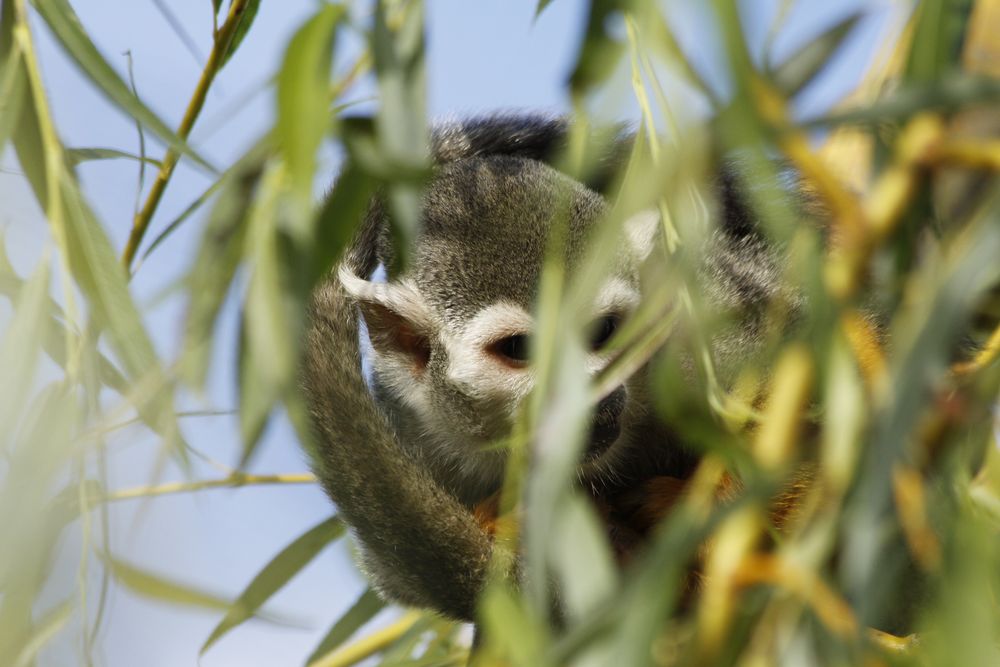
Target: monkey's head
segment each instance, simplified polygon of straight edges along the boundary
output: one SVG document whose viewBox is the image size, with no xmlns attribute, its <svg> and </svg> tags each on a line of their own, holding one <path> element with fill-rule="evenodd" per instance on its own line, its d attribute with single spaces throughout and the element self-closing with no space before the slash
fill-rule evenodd
<svg viewBox="0 0 1000 667">
<path fill-rule="evenodd" d="M 591 232 L 608 211 L 603 196 L 538 160 L 510 155 L 472 156 L 439 166 L 424 194 L 421 225 L 406 272 L 379 284 L 342 270 L 339 278 L 361 307 L 373 349 L 372 369 L 377 393 L 391 403 L 398 427 L 421 451 L 416 452 L 443 484 L 465 500 L 495 490 L 502 480 L 504 453 L 496 444 L 508 435 L 520 405 L 535 385 L 535 373 L 529 361 L 535 327 L 535 303 L 547 250 L 553 244 L 562 250 L 570 281 L 575 271 L 588 271 L 580 262 Z M 639 263 L 651 246 L 657 220 L 650 218 L 630 224 L 612 269 L 594 298 L 587 342 L 586 370 L 595 375 L 611 361 L 604 346 L 639 303 Z M 596 467 L 627 435 L 626 423 L 633 395 L 626 385 L 611 393 L 596 409 L 582 465 Z"/>
</svg>

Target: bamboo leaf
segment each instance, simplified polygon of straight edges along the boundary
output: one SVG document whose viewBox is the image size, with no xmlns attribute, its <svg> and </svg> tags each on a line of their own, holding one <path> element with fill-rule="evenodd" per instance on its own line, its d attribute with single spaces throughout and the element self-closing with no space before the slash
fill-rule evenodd
<svg viewBox="0 0 1000 667">
<path fill-rule="evenodd" d="M 552 2 L 554 0 L 538 0 L 536 7 L 535 16 L 536 20 Z"/>
<path fill-rule="evenodd" d="M 343 168 L 330 194 L 324 203 L 316 218 L 315 242 L 310 263 L 311 267 L 310 283 L 314 283 L 329 272 L 354 234 L 377 187 L 377 181 L 356 165 L 353 160 L 349 160 Z"/>
<path fill-rule="evenodd" d="M 68 0 L 32 0 L 32 4 L 38 11 L 61 45 L 87 78 L 117 107 L 144 125 L 171 147 L 190 158 L 197 164 L 210 171 L 214 171 L 213 167 L 195 152 L 181 139 L 153 112 L 134 96 L 126 83 L 102 56 L 80 23 Z"/>
<path fill-rule="evenodd" d="M 860 18 L 860 14 L 852 14 L 836 24 L 817 38 L 810 40 L 780 65 L 773 69 L 770 75 L 775 84 L 789 97 L 794 96 L 809 84 L 826 66 L 847 37 L 854 29 Z"/>
<path fill-rule="evenodd" d="M 0 151 L 2 151 L 18 123 L 28 90 L 21 60 L 20 50 L 15 49 L 6 53 L 0 50 Z"/>
<path fill-rule="evenodd" d="M 46 322 L 42 336 L 41 345 L 47 355 L 61 367 L 66 368 L 66 342 L 68 337 L 75 342 L 79 336 L 65 326 L 61 307 L 50 297 L 46 307 Z M 9 261 L 2 231 L 0 231 L 0 294 L 10 298 L 12 302 L 16 300 L 25 283 L 15 272 Z M 104 354 L 99 354 L 98 371 L 101 382 L 124 396 L 128 386 L 127 381 L 114 364 Z"/>
<path fill-rule="evenodd" d="M 960 4 L 946 0 L 925 0 L 916 7 L 916 23 L 906 66 L 904 77 L 907 81 L 926 83 L 937 81 L 952 71 L 960 56 L 961 42 L 967 17 L 967 9 L 959 9 Z"/>
<path fill-rule="evenodd" d="M 424 62 L 424 3 L 412 3 L 406 7 L 397 28 L 390 28 L 387 16 L 386 2 L 380 0 L 375 7 L 375 23 L 372 35 L 372 49 L 381 102 L 376 119 L 376 137 L 378 149 L 385 158 L 407 170 L 418 171 L 426 168 L 429 153 L 426 123 L 426 76 Z M 391 221 L 396 238 L 397 260 L 404 265 L 419 222 L 421 187 L 403 179 L 392 178 L 386 187 Z"/>
<path fill-rule="evenodd" d="M 328 93 L 336 27 L 345 15 L 343 6 L 326 4 L 296 32 L 289 44 L 277 80 L 277 93 L 278 115 L 276 127 L 277 138 L 287 167 L 293 190 L 303 202 L 311 202 L 316 150 L 330 124 L 329 98 Z"/>
<path fill-rule="evenodd" d="M 247 212 L 252 204 L 263 167 L 263 156 L 255 156 L 224 177 L 225 181 L 210 215 L 192 268 L 188 275 L 189 296 L 184 337 L 184 354 L 181 361 L 181 373 L 188 383 L 198 387 L 204 384 L 211 350 L 211 336 L 217 316 L 243 257 L 247 227 Z"/>
<path fill-rule="evenodd" d="M 260 4 L 260 0 L 248 0 L 245 5 L 238 19 L 239 22 L 235 29 L 228 49 L 220 62 L 219 69 L 225 66 L 235 53 L 248 33 L 257 15 Z M 214 9 L 217 15 L 222 0 L 213 0 L 216 4 Z"/>
<path fill-rule="evenodd" d="M 66 151 L 68 161 L 72 165 L 76 165 L 86 161 L 121 159 L 126 159 L 150 164 L 157 167 L 161 166 L 161 161 L 152 158 L 140 156 L 124 151 L 116 149 L 94 147 L 92 148 L 68 148 Z"/>
<path fill-rule="evenodd" d="M 175 453 L 184 461 L 185 456 L 174 413 L 172 395 L 158 388 L 167 379 L 128 287 L 126 274 L 102 228 L 69 175 L 64 172 L 62 182 L 62 195 L 65 201 L 68 259 L 74 278 L 86 296 L 96 319 L 108 333 L 112 347 L 132 382 L 148 383 L 149 388 L 139 400 L 137 407 L 145 422 L 164 437 Z"/>
<path fill-rule="evenodd" d="M 4 372 L 3 398 L 0 402 L 0 428 L 11 429 L 17 421 L 30 394 L 37 358 L 46 324 L 50 267 L 47 259 L 42 259 L 30 280 L 23 285 L 14 308 L 14 317 L 0 341 L 0 367 Z"/>
<path fill-rule="evenodd" d="M 306 664 L 312 664 L 328 654 L 334 651 L 385 607 L 385 602 L 369 587 L 355 602 L 333 625 L 314 650 L 306 660 Z"/>
<path fill-rule="evenodd" d="M 30 635 L 25 642 L 12 666 L 15 667 L 27 667 L 34 664 L 37 655 L 67 624 L 71 618 L 74 609 L 73 600 L 67 600 L 45 615 L 34 627 Z"/>
<path fill-rule="evenodd" d="M 280 187 L 283 171 L 273 164 L 262 180 L 259 197 L 249 213 L 246 254 L 254 269 L 247 294 L 241 337 L 239 364 L 240 423 L 243 446 L 241 465 L 245 465 L 253 454 L 273 407 L 294 385 L 297 357 L 297 337 L 303 313 L 303 299 L 291 287 L 292 265 L 283 261 L 282 251 L 289 239 L 278 227 Z"/>
<path fill-rule="evenodd" d="M 343 523 L 334 516 L 318 524 L 295 540 L 279 553 L 264 567 L 230 607 L 225 616 L 212 632 L 199 651 L 202 655 L 216 642 L 229 631 L 251 617 L 260 607 L 265 602 L 311 561 L 328 544 L 342 535 L 345 529 Z"/>
<path fill-rule="evenodd" d="M 109 555 L 104 555 L 103 559 L 116 580 L 126 588 L 139 595 L 166 603 L 215 610 L 224 610 L 230 608 L 231 602 L 225 597 L 148 571 Z"/>
</svg>

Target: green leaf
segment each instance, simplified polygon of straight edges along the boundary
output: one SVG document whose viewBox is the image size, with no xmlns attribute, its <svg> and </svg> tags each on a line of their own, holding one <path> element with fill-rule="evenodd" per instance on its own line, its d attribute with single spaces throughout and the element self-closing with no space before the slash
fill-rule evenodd
<svg viewBox="0 0 1000 667">
<path fill-rule="evenodd" d="M 148 163 L 157 167 L 161 166 L 161 161 L 152 158 L 139 156 L 128 152 L 115 149 L 93 147 L 95 148 L 68 148 L 66 151 L 68 161 L 73 166 L 88 161 L 118 159 L 125 159 Z"/>
<path fill-rule="evenodd" d="M 200 654 L 204 654 L 211 646 L 230 630 L 251 617 L 257 610 L 265 602 L 311 561 L 325 546 L 342 535 L 345 530 L 343 523 L 335 517 L 331 517 L 318 524 L 295 540 L 272 559 L 258 574 L 228 610 L 224 618 L 216 627 L 200 649 Z"/>
<path fill-rule="evenodd" d="M 355 602 L 333 625 L 318 645 L 307 659 L 305 664 L 311 664 L 335 650 L 385 607 L 385 602 L 369 587 Z"/>
<path fill-rule="evenodd" d="M 173 149 L 189 157 L 205 169 L 214 172 L 214 168 L 194 151 L 181 139 L 153 112 L 134 95 L 126 83 L 102 56 L 81 25 L 77 16 L 67 0 L 32 0 L 32 5 L 36 8 L 59 42 L 88 79 L 117 107 L 147 127 Z"/>
<path fill-rule="evenodd" d="M 314 283 L 329 272 L 354 234 L 377 188 L 376 180 L 357 167 L 353 160 L 349 160 L 344 166 L 330 194 L 324 203 L 316 218 L 315 242 L 313 246 L 310 281 Z"/>
<path fill-rule="evenodd" d="M 0 367 L 4 371 L 3 392 L 0 398 L 0 428 L 5 430 L 15 425 L 29 396 L 40 346 L 46 324 L 46 309 L 48 297 L 50 266 L 47 258 L 40 262 L 31 279 L 23 285 L 14 308 L 14 315 L 0 342 Z"/>
<path fill-rule="evenodd" d="M 612 24 L 621 13 L 630 4 L 629 0 L 598 0 L 591 4 L 584 37 L 580 44 L 576 66 L 570 77 L 570 85 L 574 98 L 580 99 L 592 88 L 605 81 L 613 72 L 623 52 L 623 46 L 615 37 L 611 31 Z"/>
<path fill-rule="evenodd" d="M 46 316 L 47 320 L 44 329 L 41 344 L 47 355 L 61 367 L 66 368 L 66 340 L 69 335 L 76 345 L 78 337 L 77 333 L 69 330 L 63 323 L 64 316 L 60 305 L 50 298 L 47 305 Z M 0 231 L 0 294 L 14 302 L 25 283 L 15 272 L 9 261 L 2 231 Z M 99 376 L 103 384 L 124 395 L 128 388 L 128 382 L 114 364 L 103 354 L 99 354 L 98 367 Z"/>
<path fill-rule="evenodd" d="M 186 381 L 195 386 L 202 386 L 205 381 L 211 349 L 212 333 L 216 319 L 243 257 L 247 227 L 247 212 L 252 204 L 263 169 L 263 155 L 252 155 L 223 177 L 224 182 L 208 220 L 193 266 L 187 278 L 190 298 L 187 310 L 181 372 Z"/>
<path fill-rule="evenodd" d="M 228 48 L 219 65 L 219 69 L 225 66 L 235 53 L 249 31 L 257 15 L 260 4 L 260 0 L 248 0 L 242 10 L 238 18 L 238 23 L 236 26 Z M 221 0 L 212 0 L 216 2 L 215 11 L 217 14 L 221 5 Z"/>
<path fill-rule="evenodd" d="M 554 0 L 538 0 L 536 7 L 535 16 L 536 20 L 552 2 Z"/>
<path fill-rule="evenodd" d="M 277 115 L 276 134 L 294 191 L 302 202 L 311 202 L 317 149 L 330 124 L 329 87 L 335 31 L 345 12 L 343 6 L 326 4 L 303 25 L 292 38 L 286 51 L 283 64 L 277 78 Z"/>
<path fill-rule="evenodd" d="M 137 408 L 146 424 L 166 438 L 167 443 L 183 461 L 185 456 L 175 417 L 171 392 L 162 390 L 159 385 L 167 379 L 128 287 L 127 276 L 103 230 L 69 174 L 64 172 L 62 180 L 62 195 L 65 200 L 67 247 L 72 275 L 87 298 L 94 317 L 107 332 L 112 346 L 131 382 L 145 384 L 146 390 L 138 401 Z"/>
<path fill-rule="evenodd" d="M 372 35 L 372 47 L 381 103 L 376 118 L 376 136 L 378 148 L 387 160 L 402 167 L 402 173 L 426 169 L 429 154 L 426 115 L 426 76 L 424 60 L 425 41 L 424 28 L 424 3 L 412 2 L 404 9 L 396 30 L 389 27 L 385 1 L 380 0 L 376 5 L 374 29 Z M 397 241 L 395 245 L 399 261 L 404 265 L 419 223 L 420 209 L 420 187 L 404 179 L 391 178 L 387 188 L 387 199 L 390 218 Z"/>
<path fill-rule="evenodd" d="M 304 312 L 303 290 L 296 291 L 290 281 L 295 273 L 294 265 L 283 254 L 290 240 L 278 227 L 280 190 L 284 171 L 272 163 L 263 179 L 258 197 L 248 216 L 247 226 L 246 255 L 254 270 L 247 294 L 241 333 L 239 367 L 240 423 L 243 446 L 241 465 L 245 465 L 253 454 L 273 407 L 295 384 L 298 336 Z"/>
<path fill-rule="evenodd" d="M 217 16 L 223 4 L 223 0 L 212 0 L 213 10 L 214 14 Z"/>
<path fill-rule="evenodd" d="M 0 105 L 0 151 L 1 153 L 18 122 L 28 89 L 19 49 L 15 49 L 7 55 L 0 52 Z"/>
<path fill-rule="evenodd" d="M 917 5 L 914 30 L 910 50 L 905 68 L 904 80 L 920 83 L 930 83 L 939 80 L 956 67 L 961 53 L 961 42 L 969 9 L 960 6 L 964 3 L 947 0 L 925 0 Z"/>
<path fill-rule="evenodd" d="M 140 568 L 106 554 L 103 558 L 112 575 L 122 585 L 137 594 L 163 602 L 180 605 L 198 607 L 213 610 L 224 610 L 229 608 L 231 602 L 224 597 L 184 583 L 178 582 Z"/>
<path fill-rule="evenodd" d="M 47 643 L 51 641 L 67 624 L 71 618 L 75 607 L 75 598 L 65 601 L 48 613 L 33 627 L 30 635 L 24 643 L 12 667 L 28 667 L 34 664 L 34 660 Z"/>
<path fill-rule="evenodd" d="M 772 71 L 770 75 L 775 84 L 788 96 L 794 96 L 809 84 L 831 59 L 834 53 L 843 43 L 845 39 L 853 30 L 860 18 L 860 14 L 852 14 L 836 24 L 817 38 L 810 40 L 790 57 Z"/>
</svg>

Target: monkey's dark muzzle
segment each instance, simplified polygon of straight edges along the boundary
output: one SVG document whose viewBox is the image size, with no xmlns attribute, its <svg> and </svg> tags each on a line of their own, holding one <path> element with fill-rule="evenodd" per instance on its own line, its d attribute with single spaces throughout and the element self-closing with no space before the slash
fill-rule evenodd
<svg viewBox="0 0 1000 667">
<path fill-rule="evenodd" d="M 590 435 L 584 457 L 584 461 L 590 461 L 600 457 L 617 440 L 621 433 L 622 414 L 626 403 L 626 391 L 624 387 L 619 387 L 601 401 L 595 410 L 591 427 Z"/>
</svg>

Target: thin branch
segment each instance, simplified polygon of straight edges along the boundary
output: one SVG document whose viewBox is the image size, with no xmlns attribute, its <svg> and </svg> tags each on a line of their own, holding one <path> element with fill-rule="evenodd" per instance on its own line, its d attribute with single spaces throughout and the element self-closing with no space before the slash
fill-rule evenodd
<svg viewBox="0 0 1000 667">
<path fill-rule="evenodd" d="M 233 0 L 226 20 L 218 32 L 208 59 L 176 134 L 182 141 L 187 139 L 203 107 L 209 89 L 228 53 L 237 28 L 240 23 L 249 0 Z M 179 159 L 179 153 L 171 147 L 166 153 L 161 168 L 142 208 L 134 218 L 133 227 L 121 259 L 126 270 L 130 270 L 132 262 L 149 226 L 152 218 Z"/>
<path fill-rule="evenodd" d="M 301 473 L 258 475 L 236 472 L 226 477 L 217 479 L 188 482 L 176 482 L 153 486 L 145 486 L 111 492 L 99 497 L 98 501 L 106 503 L 127 500 L 222 488 L 233 488 L 252 485 L 285 484 L 313 484 L 317 482 L 317 478 L 311 473 Z"/>
<path fill-rule="evenodd" d="M 406 613 L 398 620 L 384 629 L 375 632 L 350 645 L 346 646 L 311 663 L 308 667 L 350 667 L 387 648 L 397 641 L 407 632 L 424 616 L 420 613 L 412 611 Z"/>
</svg>

